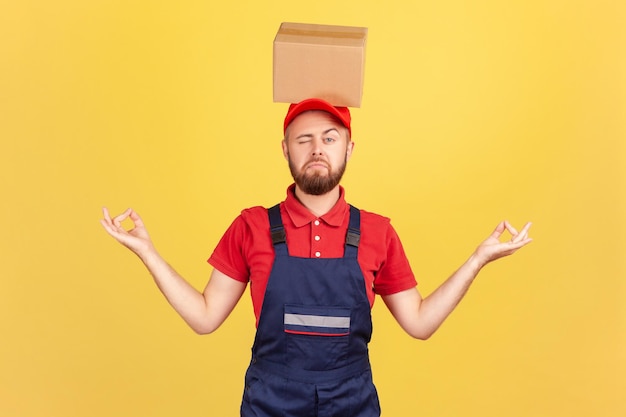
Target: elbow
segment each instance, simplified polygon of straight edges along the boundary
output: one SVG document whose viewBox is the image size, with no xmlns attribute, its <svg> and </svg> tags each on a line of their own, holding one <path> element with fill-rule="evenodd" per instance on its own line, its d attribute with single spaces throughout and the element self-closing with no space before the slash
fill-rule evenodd
<svg viewBox="0 0 626 417">
<path fill-rule="evenodd" d="M 217 326 L 215 326 L 209 323 L 188 323 L 188 324 L 194 332 L 198 335 L 207 335 L 213 333 L 216 329 L 217 331 Z"/>
<path fill-rule="evenodd" d="M 413 339 L 414 338 L 418 340 L 428 340 L 432 336 L 434 332 L 423 332 L 413 335 Z"/>
<path fill-rule="evenodd" d="M 214 330 L 207 329 L 203 328 L 195 327 L 192 326 L 192 330 L 198 335 L 206 335 L 211 334 Z"/>
<path fill-rule="evenodd" d="M 429 339 L 435 333 L 436 329 L 427 328 L 420 326 L 416 326 L 412 328 L 406 328 L 405 331 L 413 338 L 419 340 L 425 341 Z"/>
<path fill-rule="evenodd" d="M 192 330 L 198 335 L 208 335 L 214 332 L 215 330 L 216 329 L 200 328 L 196 327 L 192 327 Z"/>
<path fill-rule="evenodd" d="M 432 336 L 434 332 L 416 331 L 417 332 L 412 332 L 408 334 L 415 339 L 424 341 L 428 340 Z"/>
</svg>

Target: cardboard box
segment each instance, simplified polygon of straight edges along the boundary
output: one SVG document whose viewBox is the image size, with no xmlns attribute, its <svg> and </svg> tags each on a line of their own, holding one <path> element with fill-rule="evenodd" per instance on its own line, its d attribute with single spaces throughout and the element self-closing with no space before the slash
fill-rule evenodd
<svg viewBox="0 0 626 417">
<path fill-rule="evenodd" d="M 293 23 L 282 23 L 274 40 L 273 61 L 273 102 L 295 103 L 307 98 L 314 97 L 324 99 L 337 106 L 361 107 L 363 89 L 367 28 Z"/>
</svg>

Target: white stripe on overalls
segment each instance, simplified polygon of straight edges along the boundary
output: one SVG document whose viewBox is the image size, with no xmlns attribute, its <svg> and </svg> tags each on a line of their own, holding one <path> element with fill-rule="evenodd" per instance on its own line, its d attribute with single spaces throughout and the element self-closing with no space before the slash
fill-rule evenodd
<svg viewBox="0 0 626 417">
<path fill-rule="evenodd" d="M 350 329 L 350 317 L 321 316 L 315 315 L 309 315 L 285 313 L 284 318 L 284 323 L 290 325 L 309 326 L 327 328 L 341 328 Z"/>
</svg>

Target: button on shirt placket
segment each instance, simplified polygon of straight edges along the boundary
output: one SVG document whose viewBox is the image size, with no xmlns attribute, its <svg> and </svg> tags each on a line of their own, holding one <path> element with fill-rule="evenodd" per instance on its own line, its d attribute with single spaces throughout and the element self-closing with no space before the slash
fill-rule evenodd
<svg viewBox="0 0 626 417">
<path fill-rule="evenodd" d="M 320 243 L 321 238 L 320 235 L 320 225 L 321 223 L 319 219 L 316 219 L 312 224 L 312 232 L 313 240 L 311 244 L 311 248 L 312 256 L 316 258 L 321 258 Z"/>
</svg>

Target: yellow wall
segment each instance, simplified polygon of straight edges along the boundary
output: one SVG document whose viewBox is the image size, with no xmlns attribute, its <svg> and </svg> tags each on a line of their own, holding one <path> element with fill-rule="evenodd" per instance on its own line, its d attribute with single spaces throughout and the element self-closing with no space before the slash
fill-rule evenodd
<svg viewBox="0 0 626 417">
<path fill-rule="evenodd" d="M 160 251 L 195 287 L 203 288 L 211 269 L 204 261 L 229 223 L 243 207 L 280 201 L 290 178 L 278 144 L 286 105 L 271 103 L 272 39 L 281 21 L 367 26 L 369 34 L 363 107 L 353 111 L 356 148 L 344 182 L 349 200 L 357 206 L 390 216 L 401 236 L 424 295 L 436 287 L 504 217 L 518 225 L 532 219 L 535 242 L 514 256 L 486 268 L 460 307 L 429 342 L 416 341 L 403 334 L 380 302 L 376 303 L 372 360 L 385 416 L 569 416 L 623 416 L 626 367 L 626 240 L 626 3 L 606 0 L 460 1 L 291 1 L 173 2 L 135 1 L 3 1 L 0 7 L 0 370 L 0 416 L 235 416 L 255 325 L 247 296 L 219 332 L 203 338 L 192 333 L 168 306 L 137 259 L 107 236 L 98 223 L 103 204 L 116 213 L 131 205 L 142 214 Z"/>
</svg>

